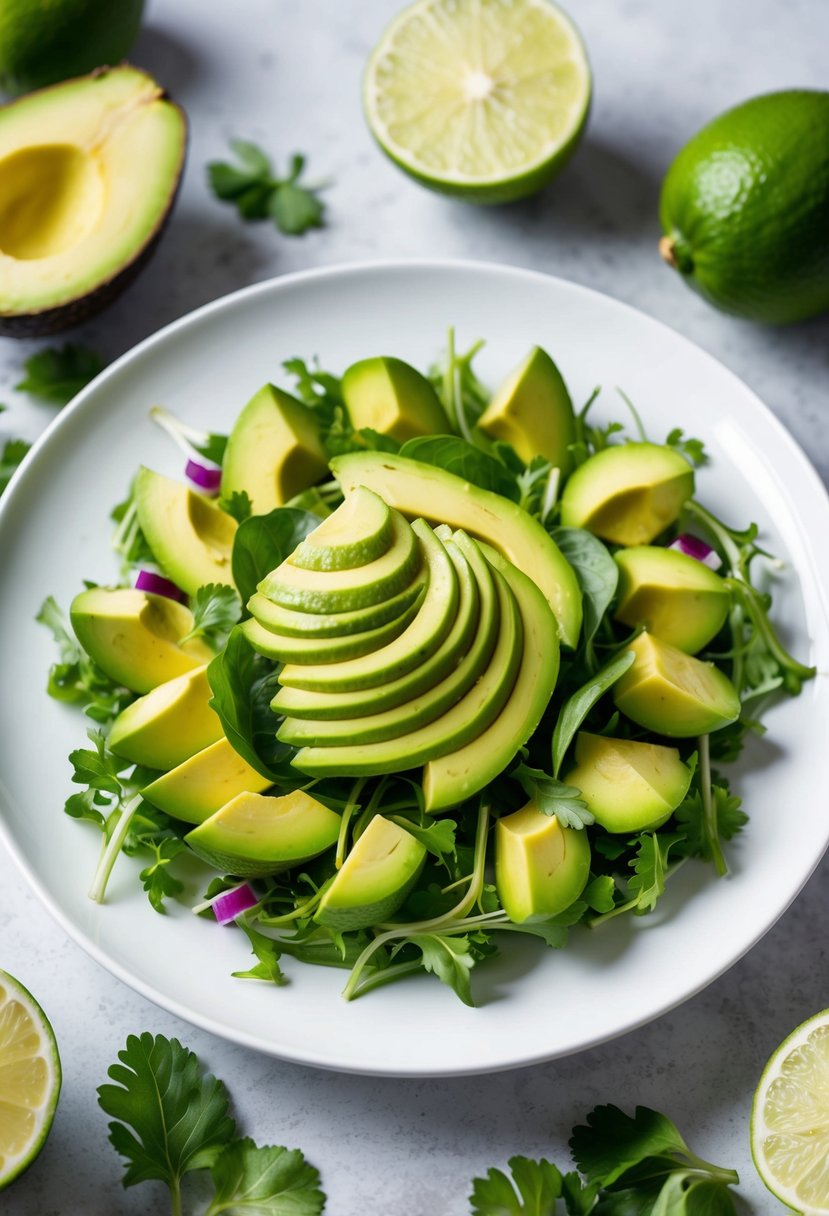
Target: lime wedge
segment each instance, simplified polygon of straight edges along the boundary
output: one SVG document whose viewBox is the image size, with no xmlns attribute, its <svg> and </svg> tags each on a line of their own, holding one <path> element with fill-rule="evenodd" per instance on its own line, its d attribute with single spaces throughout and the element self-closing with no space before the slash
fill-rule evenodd
<svg viewBox="0 0 829 1216">
<path fill-rule="evenodd" d="M 588 115 L 592 81 L 583 43 L 569 18 L 549 0 L 418 0 L 395 19 L 368 60 L 364 88 L 364 105 L 370 129 L 385 153 L 403 169 L 428 187 L 478 203 L 510 202 L 535 192 L 555 175 L 574 150 Z"/>
<path fill-rule="evenodd" d="M 768 1189 L 784 1204 L 805 1216 L 826 1216 L 829 1212 L 829 1010 L 825 1010 L 799 1026 L 776 1050 L 766 1066 L 754 1098 L 751 1125 L 752 1153 L 757 1170 Z"/>
<path fill-rule="evenodd" d="M 61 1070 L 57 1047 L 51 1026 L 39 1005 L 25 988 L 5 972 L 0 969 L 0 1191 L 8 1185 L 29 1166 L 41 1150 L 52 1124 L 61 1084 Z"/>
</svg>

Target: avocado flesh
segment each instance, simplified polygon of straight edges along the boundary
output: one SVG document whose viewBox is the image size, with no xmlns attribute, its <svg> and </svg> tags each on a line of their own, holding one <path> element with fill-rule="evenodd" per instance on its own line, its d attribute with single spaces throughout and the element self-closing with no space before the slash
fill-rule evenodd
<svg viewBox="0 0 829 1216">
<path fill-rule="evenodd" d="M 513 564 L 535 580 L 547 599 L 558 622 L 558 631 L 565 644 L 574 648 L 578 641 L 582 617 L 582 596 L 574 571 L 541 524 L 515 503 L 475 486 L 458 476 L 411 459 L 381 452 L 348 453 L 331 460 L 331 467 L 346 496 L 362 484 L 373 490 L 391 506 L 414 518 L 425 514 L 429 518 L 462 530 L 493 545 Z"/>
<path fill-rule="evenodd" d="M 719 633 L 728 615 L 730 603 L 728 588 L 720 576 L 695 558 L 670 549 L 651 546 L 638 546 L 619 551 L 614 555 L 620 572 L 615 619 L 633 627 L 644 626 L 649 633 L 689 654 L 698 652 Z"/>
<path fill-rule="evenodd" d="M 418 611 L 420 601 L 415 601 L 399 616 L 371 630 L 346 635 L 341 637 L 311 638 L 281 637 L 276 633 L 264 628 L 254 619 L 245 620 L 240 627 L 253 648 L 266 657 L 286 663 L 313 665 L 337 662 L 362 656 L 388 643 L 401 634 Z"/>
<path fill-rule="evenodd" d="M 580 732 L 577 738 L 575 754 L 576 764 L 563 778 L 566 783 L 579 789 L 597 823 L 610 833 L 624 833 L 655 829 L 661 826 L 685 798 L 692 778 L 691 769 L 681 761 L 677 749 L 649 743 L 617 739 Z"/>
<path fill-rule="evenodd" d="M 570 906 L 582 892 L 589 876 L 591 852 L 586 831 L 562 827 L 555 815 L 547 815 L 530 802 L 523 808 L 498 820 L 496 824 L 496 889 L 503 908 L 513 923 L 556 916 Z"/>
<path fill-rule="evenodd" d="M 142 797 L 174 818 L 198 825 L 238 795 L 246 792 L 261 793 L 273 784 L 249 765 L 233 748 L 227 739 L 223 737 L 195 754 L 142 789 Z"/>
<path fill-rule="evenodd" d="M 172 207 L 180 179 L 186 143 L 186 121 L 182 111 L 166 99 L 160 86 L 145 73 L 124 64 L 36 92 L 0 109 L 0 332 L 31 335 L 58 331 L 92 314 L 128 282 L 152 247 Z"/>
<path fill-rule="evenodd" d="M 321 899 L 314 918 L 318 923 L 340 931 L 359 929 L 385 921 L 400 907 L 419 877 L 426 858 L 426 848 L 403 828 L 382 816 L 376 815 L 352 847 L 336 877 Z"/>
<path fill-rule="evenodd" d="M 390 509 L 379 497 L 363 487 L 359 488 L 299 544 L 289 560 L 293 565 L 312 570 L 340 570 L 355 567 L 377 559 L 388 549 L 392 538 L 392 519 Z"/>
<path fill-rule="evenodd" d="M 396 596 L 366 608 L 340 613 L 307 613 L 277 605 L 258 592 L 248 602 L 248 609 L 262 627 L 280 635 L 301 638 L 313 638 L 342 637 L 376 628 L 400 616 L 413 604 L 422 598 L 427 582 L 426 572 L 421 568 L 408 586 Z"/>
<path fill-rule="evenodd" d="M 517 673 L 508 700 L 494 718 L 465 742 L 461 741 L 455 751 L 439 753 L 425 764 L 423 775 L 423 786 L 426 811 L 437 812 L 461 803 L 486 785 L 500 773 L 537 728 L 555 687 L 559 668 L 559 649 L 554 617 L 547 602 L 534 582 L 489 546 L 481 545 L 482 550 L 497 576 L 505 580 L 518 607 L 518 618 L 522 623 Z"/>
<path fill-rule="evenodd" d="M 728 725 L 739 717 L 741 706 L 737 691 L 727 677 L 712 664 L 700 661 L 646 633 L 642 633 L 625 647 L 635 652 L 635 662 L 614 686 L 612 693 L 617 708 L 634 722 L 656 733 L 672 737 L 692 737 L 712 732 Z"/>
<path fill-rule="evenodd" d="M 416 615 L 403 632 L 391 642 L 362 657 L 334 663 L 285 665 L 278 680 L 282 686 L 322 691 L 343 691 L 384 686 L 391 676 L 404 674 L 429 658 L 441 644 L 451 629 L 457 610 L 459 591 L 455 569 L 442 544 L 427 525 L 419 520 L 411 527 L 429 574 L 427 591 L 419 603 Z"/>
<path fill-rule="evenodd" d="M 440 717 L 419 728 L 383 742 L 362 744 L 357 747 L 343 746 L 309 746 L 299 750 L 291 762 L 297 769 L 312 776 L 337 775 L 376 775 L 410 769 L 438 755 L 453 751 L 481 734 L 500 714 L 514 687 L 523 652 L 523 634 L 522 619 L 514 596 L 506 579 L 495 570 L 494 577 L 499 601 L 500 631 L 489 663 L 470 690 Z"/>
<path fill-rule="evenodd" d="M 189 595 L 193 595 L 201 585 L 215 583 L 233 586 L 231 567 L 232 550 L 237 524 L 233 518 L 196 492 L 169 478 L 142 466 L 135 480 L 135 499 L 138 521 L 155 558 L 167 576 Z"/>
<path fill-rule="evenodd" d="M 456 641 L 458 632 L 453 628 L 432 656 L 410 671 L 378 687 L 329 693 L 282 687 L 271 701 L 271 709 L 291 720 L 311 718 L 323 723 L 333 719 L 354 718 L 387 713 L 399 708 L 404 713 L 411 712 L 414 721 L 423 711 L 423 701 L 438 701 L 446 708 L 467 691 L 478 674 L 490 661 L 500 623 L 499 602 L 490 568 L 476 542 L 461 532 L 455 532 L 453 544 L 445 543 L 451 557 L 455 544 L 465 557 L 473 574 L 479 602 L 477 632 L 466 653 L 459 660 Z"/>
<path fill-rule="evenodd" d="M 392 537 L 390 545 L 379 558 L 345 570 L 331 571 L 302 569 L 285 560 L 259 584 L 258 591 L 281 606 L 316 613 L 349 611 L 372 606 L 402 591 L 412 579 L 420 563 L 420 555 L 414 531 L 400 513 L 395 511 L 392 515 Z"/>
<path fill-rule="evenodd" d="M 394 708 L 376 712 L 376 703 L 362 715 L 343 719 L 313 720 L 287 717 L 277 733 L 279 739 L 294 746 L 354 744 L 383 741 L 411 731 L 439 717 L 466 693 L 486 666 L 494 647 L 498 621 L 494 589 L 489 579 L 489 603 L 482 606 L 477 581 L 459 548 L 449 541 L 445 545 L 458 575 L 460 597 L 455 621 L 444 642 L 423 666 L 429 668 L 432 685 L 418 698 L 408 700 Z M 341 700 L 356 694 L 339 693 Z"/>
<path fill-rule="evenodd" d="M 542 348 L 536 346 L 522 363 L 497 390 L 477 423 L 477 428 L 491 439 L 503 441 L 511 445 L 527 465 L 540 454 L 566 476 L 572 466 L 572 455 L 568 447 L 575 442 L 575 421 L 571 398 L 560 372 L 553 360 Z"/>
<path fill-rule="evenodd" d="M 283 796 L 271 796 L 250 792 L 240 793 L 183 838 L 198 856 L 222 872 L 245 878 L 263 877 L 303 863 L 324 852 L 336 843 L 340 829 L 340 816 L 302 791 L 297 790 Z"/>
<path fill-rule="evenodd" d="M 96 587 L 77 594 L 70 607 L 70 620 L 79 642 L 97 665 L 111 678 L 134 692 L 145 693 L 162 683 L 208 662 L 215 656 L 213 650 L 199 638 L 179 644 L 193 628 L 193 614 L 181 604 L 167 597 L 130 589 Z"/>
<path fill-rule="evenodd" d="M 267 383 L 249 401 L 238 416 L 229 436 L 222 463 L 221 493 L 228 498 L 235 492 L 248 493 L 254 514 L 267 514 L 324 477 L 327 472 L 327 460 L 311 410 L 285 392 Z"/>
<path fill-rule="evenodd" d="M 564 526 L 585 528 L 605 540 L 624 546 L 647 545 L 678 518 L 684 504 L 694 492 L 694 473 L 685 458 L 668 447 L 644 442 L 610 446 L 594 454 L 573 472 L 565 485 L 561 500 L 561 521 Z"/>
<path fill-rule="evenodd" d="M 126 707 L 113 722 L 108 741 L 109 747 L 115 754 L 138 764 L 169 771 L 223 736 L 220 719 L 209 705 L 212 694 L 205 665 L 158 686 Z"/>
<path fill-rule="evenodd" d="M 342 392 L 351 423 L 356 430 L 368 428 L 401 442 L 416 436 L 451 433 L 449 422 L 432 385 L 412 366 L 395 357 L 373 357 L 358 362 L 347 368 L 342 378 Z"/>
</svg>

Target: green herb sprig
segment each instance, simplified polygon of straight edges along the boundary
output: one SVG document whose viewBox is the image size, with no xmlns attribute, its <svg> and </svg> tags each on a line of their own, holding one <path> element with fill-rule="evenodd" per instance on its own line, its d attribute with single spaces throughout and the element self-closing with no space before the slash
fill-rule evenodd
<svg viewBox="0 0 829 1216">
<path fill-rule="evenodd" d="M 303 184 L 301 180 L 306 164 L 304 155 L 295 154 L 291 157 L 287 174 L 283 176 L 276 175 L 270 157 L 251 141 L 232 139 L 229 144 L 238 164 L 216 161 L 207 166 L 209 184 L 217 197 L 236 206 L 241 217 L 247 220 L 271 219 L 283 234 L 297 236 L 324 225 L 324 206 L 319 195 L 324 186 Z"/>
</svg>

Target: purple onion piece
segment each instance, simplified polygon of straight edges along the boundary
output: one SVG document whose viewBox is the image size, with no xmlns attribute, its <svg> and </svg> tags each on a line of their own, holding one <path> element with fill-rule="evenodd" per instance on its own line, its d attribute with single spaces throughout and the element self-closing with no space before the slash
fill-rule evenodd
<svg viewBox="0 0 829 1216">
<path fill-rule="evenodd" d="M 186 595 L 176 584 L 161 575 L 149 570 L 139 570 L 135 580 L 135 589 L 153 594 L 164 596 L 181 603 L 186 600 Z"/>
<path fill-rule="evenodd" d="M 222 893 L 210 901 L 217 922 L 222 925 L 228 924 L 235 920 L 241 914 L 259 903 L 259 898 L 248 883 L 242 883 Z"/>
<path fill-rule="evenodd" d="M 221 483 L 221 469 L 217 466 L 200 462 L 191 458 L 186 462 L 185 473 L 188 479 L 199 488 L 212 495 L 218 494 Z"/>
<path fill-rule="evenodd" d="M 685 533 L 677 537 L 667 548 L 677 551 L 698 561 L 715 571 L 721 567 L 722 561 L 714 549 L 704 541 L 694 535 Z"/>
</svg>

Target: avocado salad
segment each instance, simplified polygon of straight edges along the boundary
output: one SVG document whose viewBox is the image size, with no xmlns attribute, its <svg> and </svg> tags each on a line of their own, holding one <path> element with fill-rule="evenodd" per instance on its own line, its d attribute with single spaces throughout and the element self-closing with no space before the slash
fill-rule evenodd
<svg viewBox="0 0 829 1216">
<path fill-rule="evenodd" d="M 150 414 L 184 453 L 184 481 L 141 467 L 113 516 L 120 573 L 109 587 L 87 582 L 65 615 L 50 597 L 38 617 L 54 634 L 61 653 L 49 676 L 49 694 L 80 706 L 91 720 L 90 746 L 74 750 L 69 816 L 95 824 L 103 838 L 89 897 L 101 902 L 120 852 L 139 858 L 138 876 L 156 912 L 176 898 L 217 923 L 235 925 L 255 962 L 237 975 L 282 984 L 284 959 L 345 968 L 347 998 L 425 969 L 472 1005 L 471 971 L 523 933 L 562 948 L 573 928 L 652 911 L 676 871 L 692 858 L 726 874 L 726 846 L 748 819 L 720 767 L 736 757 L 767 703 L 782 694 L 795 695 L 814 673 L 785 650 L 769 618 L 768 559 L 754 524 L 741 530 L 717 518 L 696 496 L 697 470 L 708 460 L 702 443 L 676 428 L 666 438 L 647 436 L 633 404 L 625 399 L 625 421 L 594 422 L 595 393 L 578 411 L 552 357 L 537 346 L 492 394 L 472 366 L 481 342 L 459 354 L 450 330 L 446 353 L 425 375 L 397 357 L 364 358 L 338 376 L 294 357 L 283 364 L 293 392 L 267 384 L 246 404 L 227 435 L 198 432 L 158 406 Z"/>
</svg>

